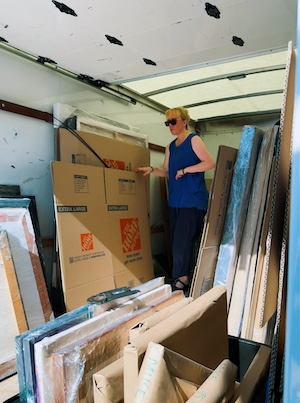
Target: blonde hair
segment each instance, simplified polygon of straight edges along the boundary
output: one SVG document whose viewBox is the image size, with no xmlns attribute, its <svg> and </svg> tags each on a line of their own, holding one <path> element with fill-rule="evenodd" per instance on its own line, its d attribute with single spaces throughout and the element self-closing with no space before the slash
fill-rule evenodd
<svg viewBox="0 0 300 403">
<path fill-rule="evenodd" d="M 183 107 L 176 107 L 174 108 L 173 108 L 166 110 L 165 115 L 167 119 L 171 112 L 178 112 L 182 120 L 187 120 L 187 124 L 189 123 L 190 119 L 190 118 L 188 110 Z"/>
</svg>

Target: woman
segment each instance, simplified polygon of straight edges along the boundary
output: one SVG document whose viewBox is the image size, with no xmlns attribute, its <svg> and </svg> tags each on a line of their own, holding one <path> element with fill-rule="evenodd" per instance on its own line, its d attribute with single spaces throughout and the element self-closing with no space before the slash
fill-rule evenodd
<svg viewBox="0 0 300 403">
<path fill-rule="evenodd" d="M 214 160 L 206 148 L 201 138 L 196 133 L 191 133 L 188 129 L 188 125 L 190 118 L 187 110 L 181 106 L 176 108 L 168 109 L 165 114 L 167 120 L 164 124 L 169 127 L 170 132 L 176 137 L 166 148 L 164 162 L 162 168 L 144 167 L 135 168 L 135 172 L 141 172 L 145 175 L 152 174 L 162 177 L 168 177 L 168 198 L 172 256 L 172 264 L 173 290 L 188 290 L 190 278 L 192 249 L 193 241 L 202 234 L 204 219 L 208 205 L 208 199 L 209 195 L 205 183 L 204 176 L 204 172 L 215 167 Z"/>
</svg>

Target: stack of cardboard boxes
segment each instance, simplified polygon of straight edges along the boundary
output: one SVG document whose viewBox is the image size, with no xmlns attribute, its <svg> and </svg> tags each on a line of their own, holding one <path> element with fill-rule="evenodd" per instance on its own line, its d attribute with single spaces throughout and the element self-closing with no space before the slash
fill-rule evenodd
<svg viewBox="0 0 300 403">
<path fill-rule="evenodd" d="M 59 129 L 57 133 L 57 154 L 59 161 L 52 162 L 52 171 L 55 212 L 63 291 L 67 312 L 85 303 L 87 298 L 100 292 L 124 286 L 133 287 L 154 277 L 153 265 L 151 253 L 149 215 L 149 181 L 131 170 L 138 166 L 146 166 L 150 164 L 150 149 L 143 147 L 129 144 L 91 133 L 77 132 Z"/>
</svg>

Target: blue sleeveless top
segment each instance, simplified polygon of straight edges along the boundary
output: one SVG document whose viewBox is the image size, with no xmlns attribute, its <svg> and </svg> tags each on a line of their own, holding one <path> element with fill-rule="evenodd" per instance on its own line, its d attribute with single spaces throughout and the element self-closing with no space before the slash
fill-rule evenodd
<svg viewBox="0 0 300 403">
<path fill-rule="evenodd" d="M 206 186 L 204 178 L 204 172 L 190 173 L 185 174 L 184 176 L 177 180 L 175 178 L 177 170 L 202 162 L 193 151 L 191 141 L 194 136 L 198 135 L 192 132 L 185 140 L 185 141 L 178 146 L 175 143 L 176 139 L 170 143 L 169 148 L 168 184 L 169 196 L 169 200 L 168 202 L 170 207 L 181 208 L 195 208 L 206 211 L 208 206 L 208 199 L 209 195 Z"/>
</svg>

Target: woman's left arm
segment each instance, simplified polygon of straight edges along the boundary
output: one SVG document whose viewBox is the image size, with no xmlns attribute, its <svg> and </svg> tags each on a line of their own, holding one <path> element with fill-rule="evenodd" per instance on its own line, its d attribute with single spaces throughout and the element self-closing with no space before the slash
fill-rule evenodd
<svg viewBox="0 0 300 403">
<path fill-rule="evenodd" d="M 184 172 L 185 173 L 204 172 L 215 168 L 215 164 L 214 160 L 211 155 L 208 151 L 202 139 L 198 136 L 194 136 L 191 141 L 192 146 L 193 150 L 198 157 L 201 161 L 200 163 L 190 166 L 185 167 Z"/>
</svg>

